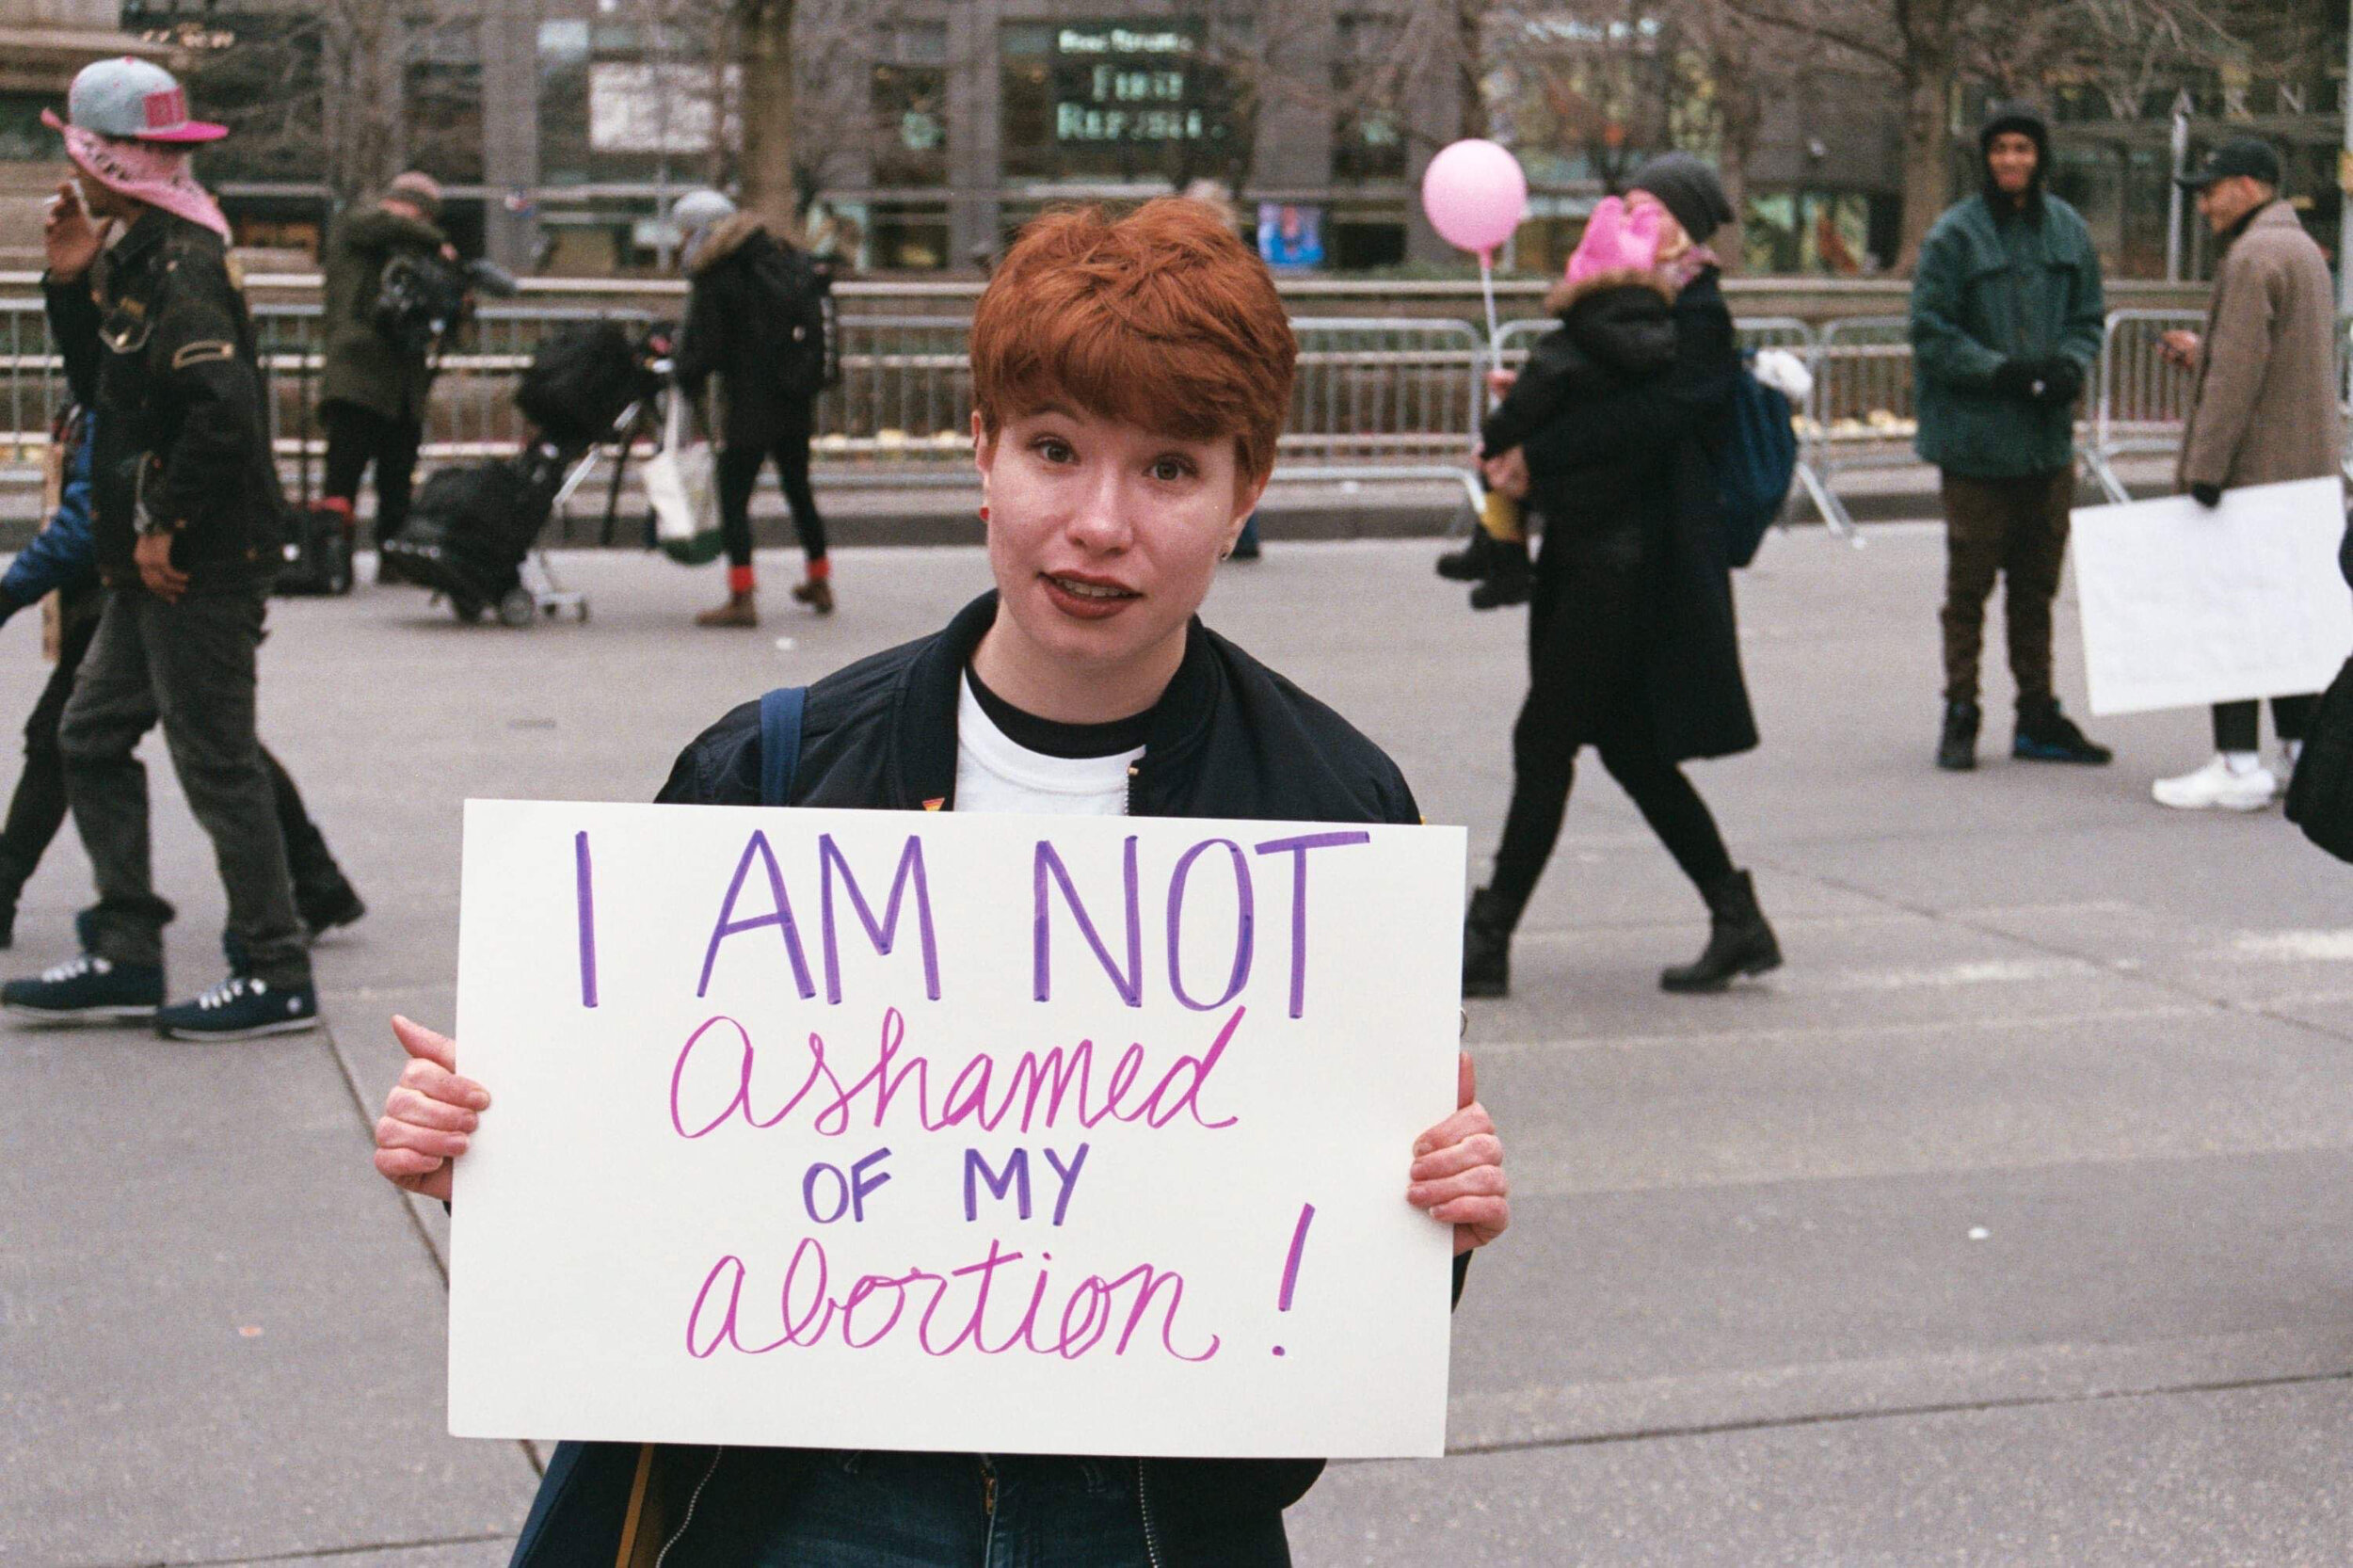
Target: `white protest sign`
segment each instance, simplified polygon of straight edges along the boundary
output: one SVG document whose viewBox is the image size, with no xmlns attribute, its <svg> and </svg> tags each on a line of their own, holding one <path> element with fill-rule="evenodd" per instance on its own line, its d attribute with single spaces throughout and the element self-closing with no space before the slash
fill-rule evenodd
<svg viewBox="0 0 2353 1568">
<path fill-rule="evenodd" d="M 466 805 L 457 1024 L 460 1066 L 495 1098 L 456 1173 L 451 1283 L 450 1425 L 454 1434 L 975 1451 L 1251 1456 L 1418 1456 L 1443 1451 L 1451 1232 L 1405 1202 L 1414 1139 L 1455 1108 L 1464 833 L 1461 828 L 477 801 Z"/>
<path fill-rule="evenodd" d="M 2213 510 L 2185 496 L 2075 510 L 2073 526 L 2091 713 L 2108 715 L 2323 690 L 2353 649 L 2353 600 L 2336 565 L 2345 523 L 2342 486 L 2334 477 L 2232 489 Z"/>
</svg>

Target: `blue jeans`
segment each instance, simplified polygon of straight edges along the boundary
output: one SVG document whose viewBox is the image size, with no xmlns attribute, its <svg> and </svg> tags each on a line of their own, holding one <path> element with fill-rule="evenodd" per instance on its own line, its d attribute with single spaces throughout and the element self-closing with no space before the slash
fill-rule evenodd
<svg viewBox="0 0 2353 1568">
<path fill-rule="evenodd" d="M 728 1448 L 710 1471 L 691 1522 L 668 1556 L 669 1568 L 1149 1568 L 1134 1461 L 1103 1458 L 752 1448 Z"/>
</svg>

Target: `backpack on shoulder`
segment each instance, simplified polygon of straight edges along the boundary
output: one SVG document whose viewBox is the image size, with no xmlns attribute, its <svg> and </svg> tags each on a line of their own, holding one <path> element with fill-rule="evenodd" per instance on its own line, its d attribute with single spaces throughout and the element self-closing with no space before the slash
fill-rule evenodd
<svg viewBox="0 0 2353 1568">
<path fill-rule="evenodd" d="M 765 320 L 774 323 L 775 343 L 770 346 L 783 390 L 793 398 L 813 398 L 840 381 L 836 307 L 832 292 L 832 266 L 790 245 L 781 242 L 760 249 L 754 263 L 753 276 L 772 305 Z"/>
<path fill-rule="evenodd" d="M 1794 480 L 1799 453 L 1791 401 L 1783 392 L 1759 380 L 1749 359 L 1743 358 L 1715 457 L 1728 565 L 1743 568 L 1753 561 L 1766 533 L 1780 517 Z"/>
</svg>

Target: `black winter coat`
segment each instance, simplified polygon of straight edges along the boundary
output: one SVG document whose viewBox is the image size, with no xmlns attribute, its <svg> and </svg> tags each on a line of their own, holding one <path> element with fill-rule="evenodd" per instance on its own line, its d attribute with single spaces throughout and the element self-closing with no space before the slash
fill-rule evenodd
<svg viewBox="0 0 2353 1568">
<path fill-rule="evenodd" d="M 1728 755 L 1752 748 L 1758 738 L 1743 679 L 1712 452 L 1723 436 L 1740 366 L 1731 320 L 1713 267 L 1685 285 L 1673 303 L 1674 358 L 1670 369 L 1607 396 L 1572 399 L 1521 444 L 1530 473 L 1529 504 L 1546 519 L 1530 614 L 1531 645 L 1541 650 L 1551 614 L 1607 604 L 1606 621 L 1634 639 L 1633 648 L 1578 645 L 1566 652 L 1581 667 L 1553 675 L 1587 712 L 1577 716 L 1590 725 L 1629 711 L 1645 720 L 1661 755 L 1670 761 Z"/>
<path fill-rule="evenodd" d="M 1673 365 L 1677 346 L 1672 292 L 1658 273 L 1611 271 L 1559 292 L 1546 301 L 1562 325 L 1537 341 L 1505 398 L 1481 424 L 1482 456 L 1496 457 L 1523 442 L 1559 413 L 1570 400 L 1614 395 Z"/>
<path fill-rule="evenodd" d="M 1144 754 L 1130 774 L 1129 814 L 1405 824 L 1421 821 L 1411 792 L 1396 765 L 1339 715 L 1195 620 L 1178 670 L 1152 714 Z M 962 673 L 997 614 L 994 591 L 967 605 L 940 633 L 870 657 L 819 681 L 808 690 L 791 801 L 796 806 L 940 810 L 952 806 Z M 1319 1478 L 1322 1461 L 1153 1459 L 1133 1461 L 1156 1560 L 1171 1568 L 1283 1568 L 1289 1560 L 1280 1517 Z M 556 1568 L 614 1562 L 642 1455 L 635 1444 L 563 1444 L 551 1466 L 512 1560 L 512 1568 Z M 669 804 L 758 805 L 761 798 L 758 700 L 733 708 L 681 752 L 657 799 Z M 654 1517 L 673 1521 L 712 1457 L 709 1448 L 655 1448 L 646 1472 Z M 1468 1255 L 1454 1263 L 1459 1296 Z"/>
<path fill-rule="evenodd" d="M 140 585 L 133 556 L 139 522 L 175 534 L 172 561 L 190 577 L 190 593 L 249 588 L 275 577 L 283 533 L 283 502 L 271 448 L 264 382 L 244 297 L 231 278 L 225 246 L 214 231 L 159 209 L 150 207 L 82 280 L 44 280 L 48 319 L 75 400 L 93 411 L 92 516 L 99 575 L 111 588 Z"/>
<path fill-rule="evenodd" d="M 808 260 L 767 231 L 755 213 L 726 219 L 705 241 L 691 268 L 689 303 L 675 361 L 678 380 L 698 401 L 714 373 L 725 415 L 711 426 L 724 445 L 769 449 L 789 431 L 808 431 L 822 373 L 824 315 L 813 291 L 782 289 L 784 276 Z"/>
</svg>

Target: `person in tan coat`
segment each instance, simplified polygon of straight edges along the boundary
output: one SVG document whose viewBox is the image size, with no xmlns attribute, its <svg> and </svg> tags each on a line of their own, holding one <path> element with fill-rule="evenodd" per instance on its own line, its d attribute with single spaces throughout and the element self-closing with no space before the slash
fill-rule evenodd
<svg viewBox="0 0 2353 1568">
<path fill-rule="evenodd" d="M 2226 248 L 2220 264 L 2203 333 L 2169 332 L 2163 345 L 2168 358 L 2197 375 L 2175 482 L 2206 507 L 2218 505 L 2224 489 L 2336 475 L 2343 458 L 2335 350 L 2336 309 L 2327 259 L 2281 194 L 2281 165 L 2272 147 L 2258 138 L 2241 137 L 2217 148 L 2184 184 L 2197 191 L 2199 209 Z M 2190 774 L 2155 781 L 2152 792 L 2160 804 L 2182 808 L 2258 809 L 2272 803 L 2284 779 L 2264 762 L 2259 748 L 2259 704 L 2249 700 L 2214 706 L 2215 760 Z M 2315 697 L 2303 695 L 2271 698 L 2286 771 L 2292 771 Z"/>
</svg>

